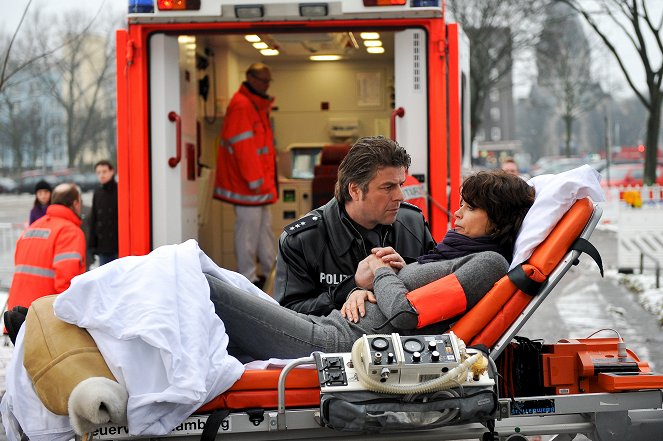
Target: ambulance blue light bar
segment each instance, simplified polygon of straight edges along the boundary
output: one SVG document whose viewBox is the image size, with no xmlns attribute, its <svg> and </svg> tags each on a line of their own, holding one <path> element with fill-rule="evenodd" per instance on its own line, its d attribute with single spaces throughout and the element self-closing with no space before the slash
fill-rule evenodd
<svg viewBox="0 0 663 441">
<path fill-rule="evenodd" d="M 440 0 L 411 0 L 411 2 L 410 6 L 413 7 L 440 7 Z"/>
<path fill-rule="evenodd" d="M 153 0 L 129 0 L 128 13 L 154 13 L 154 7 Z"/>
</svg>

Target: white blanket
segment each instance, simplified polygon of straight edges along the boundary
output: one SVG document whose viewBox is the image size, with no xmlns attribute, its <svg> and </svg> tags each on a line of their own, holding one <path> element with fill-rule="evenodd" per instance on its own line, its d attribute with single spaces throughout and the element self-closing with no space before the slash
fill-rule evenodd
<svg viewBox="0 0 663 441">
<path fill-rule="evenodd" d="M 88 329 L 117 380 L 126 386 L 129 393 L 128 410 L 129 432 L 133 435 L 162 435 L 169 432 L 203 404 L 229 388 L 241 375 L 244 369 L 236 359 L 227 354 L 228 335 L 209 298 L 209 287 L 203 273 L 209 273 L 250 293 L 274 301 L 241 275 L 218 267 L 200 249 L 195 241 L 190 240 L 182 244 L 160 247 L 148 255 L 122 258 L 77 277 L 72 282 L 71 287 L 57 298 L 54 307 L 56 315 L 65 321 Z M 31 439 L 38 440 L 39 433 L 49 433 L 44 439 L 60 439 L 55 434 L 73 435 L 65 417 L 55 416 L 37 403 L 26 405 L 23 388 L 33 389 L 21 363 L 12 359 L 12 367 L 23 372 L 8 374 L 7 392 L 1 407 L 5 427 L 15 417 Z M 17 341 L 14 357 L 22 357 L 22 338 Z M 32 390 L 27 399 L 37 399 Z M 10 388 L 10 381 L 16 385 Z"/>
</svg>

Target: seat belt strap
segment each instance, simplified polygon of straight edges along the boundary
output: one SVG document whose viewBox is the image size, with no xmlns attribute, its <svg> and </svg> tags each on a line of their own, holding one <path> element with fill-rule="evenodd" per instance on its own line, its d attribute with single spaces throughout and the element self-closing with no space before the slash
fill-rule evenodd
<svg viewBox="0 0 663 441">
<path fill-rule="evenodd" d="M 230 415 L 230 410 L 226 409 L 219 409 L 210 414 L 205 424 L 200 440 L 203 441 L 214 441 L 221 425 L 223 420 Z"/>
</svg>

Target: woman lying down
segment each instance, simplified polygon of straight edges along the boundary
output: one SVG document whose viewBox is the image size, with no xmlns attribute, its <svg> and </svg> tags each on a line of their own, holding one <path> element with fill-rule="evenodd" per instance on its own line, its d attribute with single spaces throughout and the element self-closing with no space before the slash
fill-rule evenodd
<svg viewBox="0 0 663 441">
<path fill-rule="evenodd" d="M 364 334 L 399 332 L 403 335 L 441 333 L 448 330 L 449 320 L 472 308 L 507 271 L 513 252 L 513 246 L 524 217 L 534 201 L 534 190 L 521 178 L 498 171 L 480 171 L 463 182 L 461 206 L 455 213 L 455 226 L 430 253 L 418 258 L 418 262 L 406 265 L 392 249 L 377 249 L 359 264 L 373 275 L 373 291 L 356 290 L 351 293 L 340 311 L 336 310 L 324 317 L 301 314 L 254 297 L 238 295 L 237 288 L 208 275 L 211 291 L 210 296 L 217 314 L 222 320 L 230 337 L 229 352 L 234 355 L 246 354 L 257 359 L 306 357 L 314 351 L 331 352 L 349 352 L 354 342 Z"/>
<path fill-rule="evenodd" d="M 365 334 L 398 332 L 402 334 L 435 334 L 447 331 L 449 321 L 473 307 L 507 271 L 518 229 L 534 200 L 534 189 L 520 178 L 500 171 L 485 171 L 468 177 L 463 184 L 461 206 L 455 214 L 455 226 L 435 248 L 408 266 L 392 249 L 377 249 L 359 265 L 373 277 L 373 291 L 357 290 L 351 293 L 342 308 L 323 317 L 300 314 L 280 306 L 238 274 L 218 268 L 191 240 L 179 245 L 161 247 L 146 256 L 129 256 L 75 278 L 69 290 L 51 300 L 50 311 L 76 331 L 83 327 L 93 337 L 92 345 L 100 351 L 99 358 L 109 366 L 105 373 L 82 374 L 80 367 L 92 365 L 81 354 L 89 354 L 66 346 L 62 350 L 73 354 L 74 370 L 64 368 L 61 355 L 41 366 L 31 366 L 28 354 L 36 351 L 27 344 L 32 340 L 56 342 L 47 329 L 39 330 L 49 338 L 35 337 L 30 329 L 30 315 L 19 333 L 13 357 L 7 372 L 7 391 L 1 402 L 2 419 L 10 437 L 20 425 L 31 440 L 69 440 L 72 424 L 79 435 L 110 421 L 117 424 L 128 422 L 128 432 L 133 435 L 159 435 L 168 433 L 202 405 L 230 387 L 241 375 L 244 367 L 232 356 L 249 356 L 255 359 L 306 357 L 314 351 L 349 352 L 355 340 Z M 57 397 L 60 405 L 48 407 L 47 393 Z M 79 376 L 62 382 L 56 375 Z M 74 340 L 67 337 L 56 341 L 67 343 Z M 32 315 L 36 317 L 38 308 L 32 307 Z"/>
</svg>

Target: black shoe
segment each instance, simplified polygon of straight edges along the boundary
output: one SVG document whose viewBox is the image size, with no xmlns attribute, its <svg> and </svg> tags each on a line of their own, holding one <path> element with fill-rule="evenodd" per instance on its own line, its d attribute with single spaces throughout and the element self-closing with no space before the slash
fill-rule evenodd
<svg viewBox="0 0 663 441">
<path fill-rule="evenodd" d="M 6 331 L 11 341 L 15 345 L 17 335 L 19 331 L 21 326 L 25 320 L 27 313 L 28 309 L 22 306 L 16 306 L 10 311 L 5 311 L 3 317 Z"/>
</svg>

